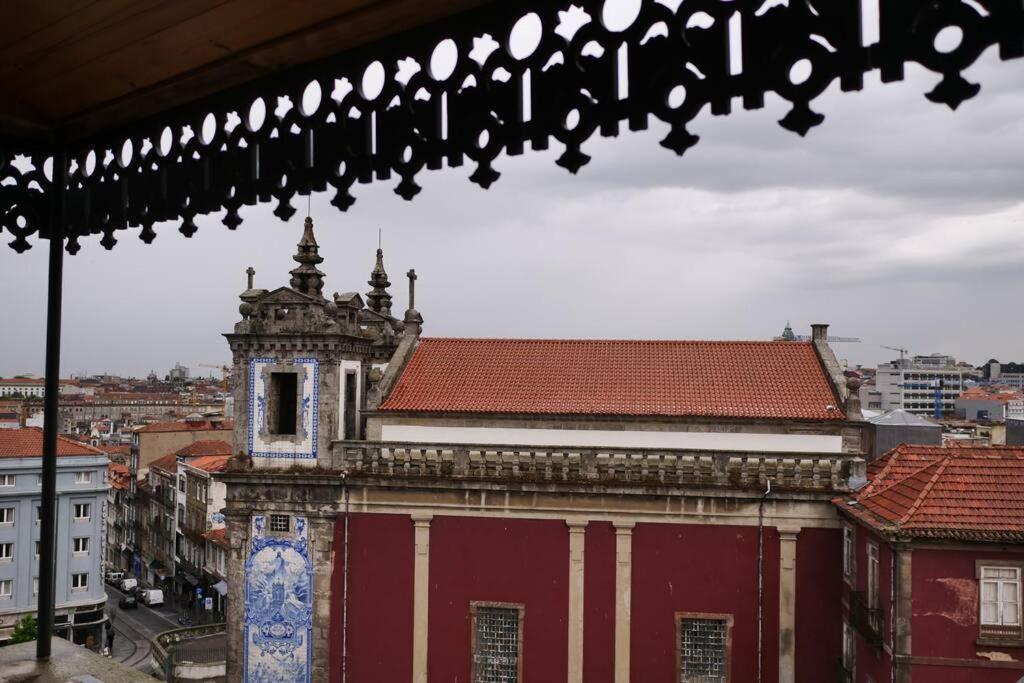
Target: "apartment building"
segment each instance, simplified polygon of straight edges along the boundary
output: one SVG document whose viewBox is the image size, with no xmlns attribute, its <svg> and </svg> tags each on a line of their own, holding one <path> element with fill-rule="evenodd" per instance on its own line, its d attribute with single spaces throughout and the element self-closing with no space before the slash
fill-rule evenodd
<svg viewBox="0 0 1024 683">
<path fill-rule="evenodd" d="M 877 409 L 885 411 L 900 409 L 916 414 L 935 415 L 938 410 L 942 415 L 955 413 L 957 399 L 970 382 L 978 378 L 978 371 L 968 364 L 957 362 L 953 357 L 942 354 L 917 355 L 909 359 L 896 360 L 878 366 L 875 379 L 875 390 L 878 402 Z M 870 400 L 866 405 L 873 407 L 874 401 Z"/>
</svg>

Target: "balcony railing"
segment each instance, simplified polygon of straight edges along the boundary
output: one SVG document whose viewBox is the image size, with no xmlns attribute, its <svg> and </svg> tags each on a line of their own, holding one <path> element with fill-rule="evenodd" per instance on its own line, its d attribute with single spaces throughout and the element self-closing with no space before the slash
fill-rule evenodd
<svg viewBox="0 0 1024 683">
<path fill-rule="evenodd" d="M 850 623 L 862 636 L 869 644 L 876 647 L 881 646 L 883 641 L 881 611 L 878 607 L 869 606 L 866 593 L 862 591 L 851 591 L 849 600 L 850 610 Z"/>
<path fill-rule="evenodd" d="M 602 483 L 646 485 L 718 485 L 736 488 L 761 488 L 769 478 L 775 488 L 796 490 L 849 491 L 851 481 L 864 481 L 865 461 L 855 455 L 783 452 L 709 451 L 686 449 L 641 449 L 550 446 L 449 444 L 396 442 L 337 441 L 333 443 L 331 467 L 355 474 L 403 477 L 538 481 L 577 484 Z"/>
</svg>

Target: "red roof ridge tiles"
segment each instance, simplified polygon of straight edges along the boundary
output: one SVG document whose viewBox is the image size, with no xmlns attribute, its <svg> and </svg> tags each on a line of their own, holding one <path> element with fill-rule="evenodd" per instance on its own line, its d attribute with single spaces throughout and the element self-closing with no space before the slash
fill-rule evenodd
<svg viewBox="0 0 1024 683">
<path fill-rule="evenodd" d="M 504 338 L 422 338 L 392 392 L 380 407 L 381 411 L 478 414 L 609 415 L 661 417 L 711 417 L 828 421 L 845 419 L 826 372 L 811 342 Z"/>
</svg>

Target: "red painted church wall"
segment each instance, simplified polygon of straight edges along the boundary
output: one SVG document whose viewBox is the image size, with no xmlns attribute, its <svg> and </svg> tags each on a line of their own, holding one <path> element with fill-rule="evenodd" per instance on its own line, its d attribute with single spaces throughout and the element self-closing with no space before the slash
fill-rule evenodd
<svg viewBox="0 0 1024 683">
<path fill-rule="evenodd" d="M 590 522 L 587 527 L 585 544 L 584 585 L 584 680 L 588 683 L 614 683 L 614 638 L 616 562 L 615 555 L 615 531 L 610 522 Z"/>
<path fill-rule="evenodd" d="M 349 683 L 379 683 L 383 681 L 410 681 L 412 675 L 414 560 L 414 529 L 410 516 L 400 515 L 355 513 L 349 519 L 348 676 Z M 337 518 L 334 550 L 335 560 L 332 575 L 332 617 L 330 677 L 332 681 L 341 681 L 342 653 L 342 620 L 344 573 L 344 515 Z"/>
<path fill-rule="evenodd" d="M 431 526 L 429 620 L 429 680 L 434 681 L 470 681 L 470 654 L 471 638 L 470 601 L 517 603 L 526 605 L 523 632 L 523 680 L 528 681 L 559 681 L 567 678 L 568 624 L 568 529 L 564 521 L 454 517 L 433 518 Z M 399 679 L 380 677 L 378 681 Z"/>
<path fill-rule="evenodd" d="M 635 681 L 671 681 L 676 677 L 676 637 L 675 614 L 679 612 L 697 612 L 733 615 L 731 672 L 730 681 L 755 681 L 757 670 L 757 560 L 758 532 L 756 527 L 699 525 L 637 524 L 633 531 L 632 564 L 631 679 Z M 764 529 L 764 683 L 778 680 L 779 550 L 778 534 L 773 527 Z"/>
<path fill-rule="evenodd" d="M 976 652 L 999 652 L 1008 654 L 1015 660 L 1024 660 L 1024 649 L 976 645 L 979 634 L 979 585 L 976 575 L 976 560 L 1024 560 L 1024 553 L 987 552 L 950 550 L 928 550 L 914 549 L 912 559 L 914 612 L 911 631 L 914 656 L 977 659 Z M 1020 669 L 930 667 L 914 666 L 914 678 L 942 683 L 981 680 L 997 683 L 1018 681 L 1024 674 Z"/>
<path fill-rule="evenodd" d="M 841 632 L 842 610 L 841 601 L 842 567 L 841 563 L 842 535 L 839 529 L 804 528 L 797 537 L 796 592 L 796 668 L 795 675 L 797 683 L 816 683 L 835 679 L 837 662 L 841 657 Z"/>
</svg>

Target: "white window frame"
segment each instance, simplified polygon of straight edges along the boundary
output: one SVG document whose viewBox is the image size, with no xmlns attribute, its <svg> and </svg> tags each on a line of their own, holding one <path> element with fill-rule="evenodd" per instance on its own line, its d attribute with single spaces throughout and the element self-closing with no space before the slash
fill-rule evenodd
<svg viewBox="0 0 1024 683">
<path fill-rule="evenodd" d="M 2 542 L 0 545 L 0 562 L 5 563 L 9 563 L 13 562 L 14 552 L 14 542 Z"/>
<path fill-rule="evenodd" d="M 81 573 L 73 573 L 71 576 L 71 590 L 75 592 L 87 591 L 89 587 L 89 576 L 88 572 L 83 572 Z"/>
<path fill-rule="evenodd" d="M 33 577 L 33 593 L 31 593 L 35 596 L 38 595 L 39 591 L 39 578 L 37 577 Z"/>
<path fill-rule="evenodd" d="M 1021 606 L 1020 601 L 1021 579 L 1021 566 L 1016 566 L 993 564 L 980 564 L 979 571 L 979 622 L 982 627 L 991 626 L 1021 628 Z M 986 604 L 993 605 L 996 610 L 996 617 L 986 618 Z M 986 587 L 992 587 L 995 591 L 995 600 L 985 600 Z M 1006 594 L 1011 587 L 1016 601 L 1007 598 Z M 1010 615 L 1006 614 L 1008 605 L 1016 606 Z"/>
<path fill-rule="evenodd" d="M 849 623 L 844 621 L 843 626 L 842 653 L 842 660 L 843 668 L 850 673 L 850 680 L 856 681 L 856 657 L 857 643 L 856 632 Z"/>
<path fill-rule="evenodd" d="M 74 537 L 73 540 L 72 549 L 73 555 L 80 556 L 87 556 L 89 553 L 89 545 L 90 537 Z M 85 546 L 78 550 L 79 545 Z"/>
<path fill-rule="evenodd" d="M 91 503 L 74 503 L 73 510 L 73 521 L 78 522 L 87 522 L 91 520 Z M 84 508 L 85 516 L 78 515 L 80 506 Z"/>
<path fill-rule="evenodd" d="M 852 585 L 855 579 L 856 559 L 855 551 L 856 547 L 856 533 L 855 528 L 852 524 L 844 523 L 843 528 L 843 575 L 845 580 Z"/>
<path fill-rule="evenodd" d="M 879 595 L 880 591 L 879 582 L 879 547 L 876 543 L 867 542 L 867 582 L 866 586 L 867 596 L 867 606 L 871 609 L 877 609 L 879 606 Z"/>
<path fill-rule="evenodd" d="M 87 485 L 92 483 L 92 471 L 76 471 L 74 481 L 75 485 Z"/>
<path fill-rule="evenodd" d="M 13 587 L 14 579 L 5 579 L 0 581 L 0 599 L 8 600 L 13 598 Z"/>
<path fill-rule="evenodd" d="M 0 474 L 0 488 L 9 487 L 14 487 L 16 484 L 16 475 L 12 474 Z"/>
<path fill-rule="evenodd" d="M 15 507 L 11 506 L 0 507 L 0 512 L 5 518 L 10 517 L 7 519 L 0 520 L 0 526 L 14 526 L 16 517 Z"/>
</svg>

